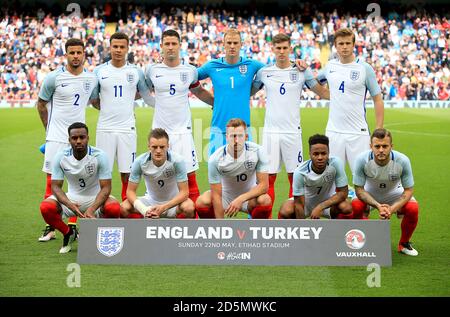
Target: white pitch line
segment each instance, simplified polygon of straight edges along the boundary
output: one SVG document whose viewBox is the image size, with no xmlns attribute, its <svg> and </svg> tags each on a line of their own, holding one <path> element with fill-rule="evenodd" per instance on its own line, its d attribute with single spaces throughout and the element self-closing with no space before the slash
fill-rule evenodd
<svg viewBox="0 0 450 317">
<path fill-rule="evenodd" d="M 426 136 L 443 137 L 450 137 L 450 134 L 437 134 L 433 133 L 419 132 L 405 131 L 399 130 L 395 130 L 389 129 L 389 131 L 397 133 L 407 134 L 414 135 Z"/>
<path fill-rule="evenodd" d="M 386 124 L 384 125 L 386 129 L 387 128 L 393 126 L 401 126 L 406 125 L 419 124 L 423 124 L 436 123 L 440 121 L 417 121 L 415 122 L 401 122 L 389 124 Z"/>
</svg>

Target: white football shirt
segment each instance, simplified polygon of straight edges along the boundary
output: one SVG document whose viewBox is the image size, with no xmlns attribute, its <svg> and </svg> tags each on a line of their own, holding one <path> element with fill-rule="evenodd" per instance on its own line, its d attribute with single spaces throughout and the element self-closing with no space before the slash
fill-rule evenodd
<svg viewBox="0 0 450 317">
<path fill-rule="evenodd" d="M 154 164 L 151 158 L 151 153 L 149 152 L 140 155 L 133 163 L 129 181 L 139 184 L 141 177 L 143 177 L 146 185 L 146 197 L 153 201 L 161 204 L 171 200 L 177 195 L 179 191 L 177 183 L 186 182 L 187 180 L 187 174 L 183 158 L 179 155 L 170 151 L 167 154 L 167 159 L 165 163 L 159 167 Z"/>
<path fill-rule="evenodd" d="M 144 96 L 149 95 L 149 90 L 144 78 L 143 71 L 135 65 L 131 64 L 127 62 L 123 67 L 118 68 L 112 65 L 110 61 L 95 68 L 94 71 L 97 77 L 99 85 L 95 95 L 100 95 L 100 112 L 97 125 L 97 131 L 112 132 L 135 132 L 136 128 L 135 125 L 134 102 L 137 92 Z"/>
<path fill-rule="evenodd" d="M 244 149 L 238 158 L 234 159 L 233 154 L 228 153 L 227 149 L 227 145 L 222 146 L 211 155 L 208 162 L 208 176 L 210 184 L 222 184 L 222 196 L 234 197 L 249 191 L 252 187 L 256 186 L 256 172 L 268 173 L 268 160 L 261 146 L 252 142 L 245 142 Z"/>
<path fill-rule="evenodd" d="M 281 69 L 275 65 L 267 66 L 259 70 L 253 83 L 254 87 L 260 89 L 263 84 L 266 91 L 266 109 L 264 127 L 264 132 L 279 133 L 296 133 L 301 132 L 300 117 L 300 99 L 302 90 L 305 84 L 309 88 L 314 87 L 317 83 L 310 69 L 300 72 L 295 65 L 285 69 Z"/>
<path fill-rule="evenodd" d="M 183 134 L 192 132 L 190 107 L 188 95 L 190 85 L 198 81 L 198 74 L 195 66 L 181 64 L 175 67 L 170 67 L 163 63 L 150 65 L 147 69 L 145 75 L 147 85 L 154 88 L 155 94 L 155 109 L 152 126 L 153 128 L 162 128 L 171 134 Z"/>
<path fill-rule="evenodd" d="M 337 157 L 330 156 L 326 168 L 321 174 L 317 174 L 312 167 L 312 161 L 310 160 L 304 162 L 294 171 L 293 180 L 293 196 L 305 196 L 305 214 L 310 214 L 315 207 L 320 203 L 328 199 L 335 194 L 336 188 L 343 187 L 348 185 L 348 181 L 343 162 Z"/>
<path fill-rule="evenodd" d="M 48 109 L 48 121 L 46 133 L 46 141 L 52 141 L 68 143 L 68 128 L 72 123 L 77 122 L 85 123 L 85 109 L 97 84 L 96 76 L 92 73 L 85 70 L 78 75 L 74 75 L 68 71 L 66 67 L 63 66 L 49 73 L 45 78 L 42 84 L 39 94 L 39 98 L 49 102 Z"/>
<path fill-rule="evenodd" d="M 380 166 L 375 162 L 373 152 L 370 150 L 362 153 L 356 158 L 353 180 L 354 185 L 363 187 L 374 199 L 380 203 L 384 203 L 391 204 L 400 198 L 405 188 L 410 188 L 414 186 L 414 182 L 411 165 L 410 161 L 406 155 L 396 151 L 391 150 L 391 158 L 388 164 L 384 166 Z"/>
<path fill-rule="evenodd" d="M 325 68 L 320 71 L 317 78 L 321 84 L 328 82 L 330 93 L 330 102 L 329 117 L 326 130 L 341 133 L 345 133 L 369 135 L 369 131 L 368 124 L 366 120 L 366 109 L 365 104 L 367 90 L 373 98 L 382 92 L 376 80 L 375 72 L 371 66 L 357 58 L 354 62 L 345 64 L 336 59 L 329 61 Z"/>
<path fill-rule="evenodd" d="M 96 196 L 100 190 L 99 180 L 104 180 L 111 179 L 111 173 L 106 155 L 102 150 L 94 147 L 88 146 L 88 153 L 83 159 L 78 160 L 73 156 L 73 152 L 71 147 L 65 149 L 57 154 L 54 159 L 52 165 L 52 180 L 64 180 L 64 176 L 67 180 L 68 184 L 68 195 L 69 195 L 76 200 L 82 201 L 83 198 Z"/>
</svg>

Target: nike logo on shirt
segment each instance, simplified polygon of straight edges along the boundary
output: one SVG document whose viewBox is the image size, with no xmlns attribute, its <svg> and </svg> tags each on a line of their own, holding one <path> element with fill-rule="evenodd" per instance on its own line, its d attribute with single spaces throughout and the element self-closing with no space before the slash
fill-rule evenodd
<svg viewBox="0 0 450 317">
<path fill-rule="evenodd" d="M 215 70 L 218 72 L 219 72 L 225 69 L 223 68 L 219 68 Z"/>
<path fill-rule="evenodd" d="M 69 85 L 70 84 L 61 84 L 61 87 L 65 87 Z"/>
<path fill-rule="evenodd" d="M 101 79 L 103 80 L 109 78 L 109 76 L 107 77 L 102 77 Z"/>
<path fill-rule="evenodd" d="M 158 78 L 163 77 L 163 75 L 157 75 L 154 77 Z"/>
</svg>

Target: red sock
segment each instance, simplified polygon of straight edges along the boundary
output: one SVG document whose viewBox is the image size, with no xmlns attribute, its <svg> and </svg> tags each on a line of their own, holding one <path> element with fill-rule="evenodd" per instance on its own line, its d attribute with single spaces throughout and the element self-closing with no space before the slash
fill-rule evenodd
<svg viewBox="0 0 450 317">
<path fill-rule="evenodd" d="M 269 174 L 269 188 L 267 193 L 270 197 L 272 201 L 272 205 L 274 204 L 275 198 L 275 188 L 274 188 L 277 175 L 278 174 Z"/>
<path fill-rule="evenodd" d="M 186 216 L 182 213 L 180 213 L 176 215 L 176 218 L 179 219 L 186 219 Z"/>
<path fill-rule="evenodd" d="M 113 202 L 106 203 L 103 208 L 104 219 L 105 218 L 119 218 L 120 216 L 120 204 L 116 201 L 111 201 Z"/>
<path fill-rule="evenodd" d="M 142 219 L 144 218 L 142 214 L 134 212 L 130 213 L 129 214 L 127 217 L 129 219 Z"/>
<path fill-rule="evenodd" d="M 251 211 L 251 215 L 252 219 L 269 219 L 271 215 L 272 210 L 272 206 L 270 205 L 263 206 L 259 205 L 258 205 Z"/>
<path fill-rule="evenodd" d="M 122 190 L 121 195 L 122 201 L 125 201 L 127 199 L 126 194 L 128 183 L 128 179 L 121 179 L 122 183 Z"/>
<path fill-rule="evenodd" d="M 367 204 L 356 198 L 352 200 L 353 218 L 354 219 L 363 219 L 364 215 L 364 211 L 367 209 Z"/>
<path fill-rule="evenodd" d="M 46 199 L 52 195 L 51 184 L 51 174 L 46 174 L 46 186 L 45 190 L 44 199 Z"/>
<path fill-rule="evenodd" d="M 49 202 L 47 201 L 43 201 L 40 205 L 41 214 L 48 225 L 58 230 L 64 235 L 68 233 L 70 229 L 63 221 L 61 216 L 58 212 L 57 206 L 56 203 Z"/>
<path fill-rule="evenodd" d="M 416 201 L 410 201 L 405 204 L 401 210 L 401 212 L 404 216 L 401 225 L 401 236 L 400 243 L 409 242 L 412 235 L 417 225 L 418 221 L 419 206 Z"/>
<path fill-rule="evenodd" d="M 188 174 L 188 179 L 189 193 L 189 197 L 194 203 L 195 204 L 197 200 L 200 195 L 198 185 L 196 179 L 196 173 L 194 172 Z"/>
<path fill-rule="evenodd" d="M 288 179 L 290 184 L 289 193 L 289 198 L 292 198 L 293 196 L 293 185 L 292 187 L 293 181 L 293 174 L 289 173 L 288 174 Z"/>
<path fill-rule="evenodd" d="M 196 210 L 199 218 L 204 219 L 214 219 L 215 217 L 215 215 L 213 207 L 212 206 L 210 207 L 196 207 Z"/>
</svg>

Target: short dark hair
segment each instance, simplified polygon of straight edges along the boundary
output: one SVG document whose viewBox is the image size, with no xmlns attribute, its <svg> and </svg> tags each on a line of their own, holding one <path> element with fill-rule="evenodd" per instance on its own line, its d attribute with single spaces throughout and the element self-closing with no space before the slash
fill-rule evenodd
<svg viewBox="0 0 450 317">
<path fill-rule="evenodd" d="M 70 135 L 71 130 L 76 129 L 84 128 L 86 131 L 88 135 L 89 131 L 87 125 L 81 122 L 76 122 L 72 124 L 68 127 L 68 134 Z"/>
<path fill-rule="evenodd" d="M 276 35 L 272 38 L 272 41 L 273 45 L 280 43 L 287 42 L 290 44 L 290 37 L 287 35 L 283 33 L 280 33 Z"/>
<path fill-rule="evenodd" d="M 181 38 L 178 32 L 172 29 L 168 29 L 170 30 L 166 30 L 162 33 L 161 42 L 163 42 L 164 38 L 167 37 L 176 37 L 178 40 L 178 42 L 181 42 Z"/>
<path fill-rule="evenodd" d="M 166 138 L 168 142 L 169 141 L 169 137 L 167 133 L 164 129 L 160 128 L 156 128 L 152 130 L 151 130 L 149 134 L 148 139 L 149 141 L 152 137 L 153 138 L 157 139 Z"/>
<path fill-rule="evenodd" d="M 382 139 L 386 138 L 384 137 L 389 137 L 392 144 L 392 137 L 391 132 L 383 128 L 378 128 L 373 131 L 373 132 L 370 139 L 372 141 L 373 138 Z"/>
<path fill-rule="evenodd" d="M 75 38 L 71 38 L 67 40 L 65 44 L 65 51 L 67 52 L 69 46 L 82 46 L 82 47 L 84 51 L 85 46 L 83 41 L 80 39 Z"/>
<path fill-rule="evenodd" d="M 311 149 L 312 145 L 319 144 L 323 144 L 329 147 L 329 139 L 327 136 L 318 134 L 315 134 L 309 138 L 309 146 Z"/>
<path fill-rule="evenodd" d="M 117 32 L 113 34 L 110 38 L 110 43 L 112 43 L 112 40 L 115 39 L 121 40 L 125 39 L 127 42 L 128 45 L 129 43 L 129 39 L 128 35 L 122 32 Z"/>
</svg>

